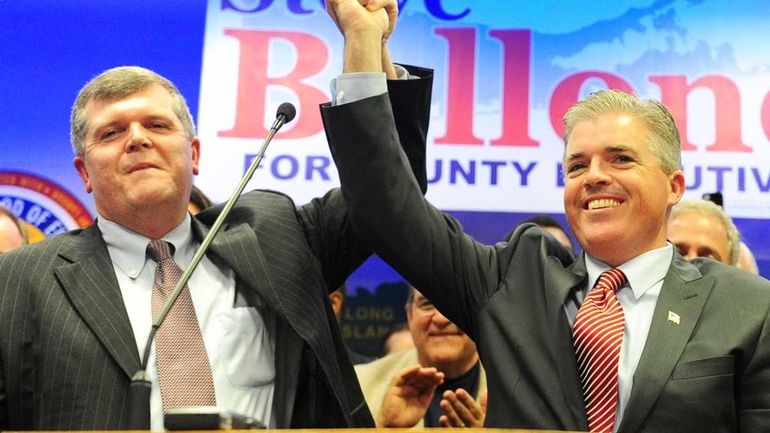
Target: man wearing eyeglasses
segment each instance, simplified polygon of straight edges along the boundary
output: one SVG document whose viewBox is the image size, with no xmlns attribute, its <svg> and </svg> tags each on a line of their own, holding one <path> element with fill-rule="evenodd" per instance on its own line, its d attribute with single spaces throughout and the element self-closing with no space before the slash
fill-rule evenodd
<svg viewBox="0 0 770 433">
<path fill-rule="evenodd" d="M 378 427 L 420 428 L 425 427 L 481 427 L 484 421 L 486 394 L 486 379 L 473 341 L 453 323 L 437 310 L 429 300 L 413 287 L 410 287 L 406 308 L 408 326 L 416 348 L 391 354 L 373 362 L 356 366 L 356 372 L 366 399 Z"/>
</svg>

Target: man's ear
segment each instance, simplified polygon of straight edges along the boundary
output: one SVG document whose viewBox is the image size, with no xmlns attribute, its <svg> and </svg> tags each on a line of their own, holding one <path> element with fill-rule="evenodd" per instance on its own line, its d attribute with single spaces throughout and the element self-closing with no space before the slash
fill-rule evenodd
<svg viewBox="0 0 770 433">
<path fill-rule="evenodd" d="M 200 140 L 196 137 L 191 141 L 192 161 L 192 170 L 194 175 L 198 175 L 199 171 L 200 149 Z"/>
<path fill-rule="evenodd" d="M 92 187 L 90 183 L 90 179 L 83 156 L 76 156 L 73 161 L 73 163 L 85 187 L 87 193 L 92 193 Z"/>
<path fill-rule="evenodd" d="M 669 176 L 670 188 L 670 192 L 669 205 L 672 207 L 679 203 L 684 194 L 686 188 L 686 184 L 684 174 L 681 170 L 677 170 L 670 175 Z"/>
</svg>

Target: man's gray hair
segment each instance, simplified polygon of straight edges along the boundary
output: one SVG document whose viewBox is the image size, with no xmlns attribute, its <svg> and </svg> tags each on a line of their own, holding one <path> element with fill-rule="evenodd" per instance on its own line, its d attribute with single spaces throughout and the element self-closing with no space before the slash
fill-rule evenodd
<svg viewBox="0 0 770 433">
<path fill-rule="evenodd" d="M 738 262 L 740 253 L 740 234 L 732 220 L 721 208 L 711 201 L 705 200 L 693 200 L 682 202 L 674 207 L 669 218 L 671 222 L 683 214 L 696 214 L 716 218 L 721 224 L 727 234 L 728 251 L 729 251 L 728 263 L 735 266 Z"/>
<path fill-rule="evenodd" d="M 185 99 L 174 84 L 164 77 L 150 70 L 135 66 L 123 66 L 110 69 L 100 74 L 91 80 L 80 90 L 71 111 L 70 124 L 71 122 L 70 137 L 73 149 L 76 155 L 81 156 L 85 153 L 85 138 L 89 126 L 85 108 L 90 101 L 117 101 L 142 91 L 156 84 L 161 86 L 167 90 L 173 99 L 173 110 L 180 121 L 186 136 L 192 140 L 195 136 L 195 125 L 190 111 Z"/>
<path fill-rule="evenodd" d="M 649 128 L 648 144 L 652 152 L 658 157 L 661 167 L 666 174 L 670 174 L 681 168 L 681 159 L 680 136 L 672 115 L 662 103 L 654 100 L 643 100 L 634 95 L 618 90 L 602 90 L 593 93 L 583 100 L 578 102 L 569 109 L 564 116 L 563 121 L 565 127 L 564 134 L 564 143 L 568 143 L 572 130 L 578 122 L 595 119 L 604 114 L 611 113 L 623 113 L 631 115 L 645 123 Z"/>
</svg>

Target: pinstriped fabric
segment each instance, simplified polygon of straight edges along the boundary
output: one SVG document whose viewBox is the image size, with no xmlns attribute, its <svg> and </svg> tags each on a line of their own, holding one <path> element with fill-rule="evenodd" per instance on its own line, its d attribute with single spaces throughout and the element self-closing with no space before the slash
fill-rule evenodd
<svg viewBox="0 0 770 433">
<path fill-rule="evenodd" d="M 615 419 L 618 397 L 618 374 L 619 358 L 624 328 L 624 313 L 615 294 L 627 279 L 620 269 L 611 269 L 602 273 L 596 284 L 586 297 L 577 314 L 573 331 L 573 339 L 586 407 L 589 428 L 591 432 L 612 432 Z"/>
<path fill-rule="evenodd" d="M 96 225 L 85 230 L 72 232 L 0 256 L 0 387 L 6 399 L 0 399 L 0 430 L 118 430 L 126 427 L 128 409 L 127 392 L 130 377 L 139 367 L 139 353 L 109 255 Z M 281 332 L 291 336 L 292 352 L 297 354 L 293 365 L 277 358 L 276 399 L 278 426 L 284 429 L 294 425 L 335 427 L 372 425 L 352 369 L 346 368 L 347 357 L 338 328 L 325 302 L 332 275 L 357 264 L 358 252 L 344 229 L 344 204 L 338 192 L 297 210 L 287 196 L 264 192 L 244 194 L 228 220 L 228 228 L 219 234 L 212 245 L 212 257 L 234 270 L 246 293 L 258 297 L 261 304 L 275 312 Z M 206 229 L 204 219 L 192 223 L 198 240 Z M 286 372 L 285 365 L 301 366 Z"/>
<path fill-rule="evenodd" d="M 126 391 L 129 378 L 108 352 L 113 351 L 129 369 L 138 367 L 138 354 L 106 250 L 97 243 L 90 243 L 99 232 L 93 229 L 59 236 L 50 240 L 4 255 L 0 261 L 0 355 L 3 372 L 0 383 L 4 399 L 0 419 L 1 429 L 32 430 L 98 430 L 119 428 L 125 423 L 128 406 Z M 109 349 L 96 337 L 97 333 L 109 336 Z M 99 303 L 99 308 L 92 308 L 91 303 Z M 71 284 L 78 279 L 76 288 Z"/>
<path fill-rule="evenodd" d="M 333 360 L 337 358 L 335 345 L 321 343 L 331 339 L 328 317 L 322 301 L 328 296 L 329 288 L 322 278 L 318 279 L 320 267 L 324 267 L 328 257 L 337 257 L 341 260 L 349 261 L 349 246 L 337 238 L 341 219 L 336 211 L 344 206 L 341 195 L 338 191 L 318 198 L 297 210 L 287 196 L 261 193 L 259 199 L 261 220 L 266 223 L 254 226 L 257 235 L 249 229 L 238 235 L 239 241 L 228 243 L 221 252 L 223 256 L 238 262 L 239 271 L 244 279 L 256 282 L 266 301 L 279 309 L 300 336 L 310 345 L 320 360 Z M 340 375 L 338 362 L 321 362 L 329 381 L 337 381 Z M 240 212 L 230 216 L 232 222 L 241 220 Z M 335 212 L 322 212 L 332 208 Z M 220 246 L 216 239 L 213 246 Z M 323 274 L 332 273 L 324 269 Z M 311 249 L 307 248 L 309 241 Z"/>
<path fill-rule="evenodd" d="M 188 406 L 216 406 L 216 401 L 212 373 L 208 357 L 188 286 L 186 284 L 158 331 L 155 339 L 157 368 L 164 412 L 176 408 Z M 153 317 L 158 317 L 174 287 L 181 278 L 182 270 L 174 260 L 168 243 L 161 240 L 154 240 L 149 243 L 147 250 L 149 257 L 157 263 L 152 293 L 152 307 Z"/>
</svg>

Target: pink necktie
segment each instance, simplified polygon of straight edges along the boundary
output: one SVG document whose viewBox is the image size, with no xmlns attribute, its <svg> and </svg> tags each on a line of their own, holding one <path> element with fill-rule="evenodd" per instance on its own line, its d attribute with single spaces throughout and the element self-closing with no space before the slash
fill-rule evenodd
<svg viewBox="0 0 770 433">
<path fill-rule="evenodd" d="M 174 408 L 188 406 L 216 406 L 216 401 L 211 370 L 200 328 L 188 288 L 186 285 L 156 334 L 155 343 L 158 375 L 164 412 Z M 173 288 L 182 275 L 182 271 L 173 259 L 169 244 L 161 240 L 154 240 L 149 243 L 147 251 L 151 259 L 158 263 L 154 279 L 152 295 L 152 305 L 153 317 L 157 317 Z"/>
<path fill-rule="evenodd" d="M 573 339 L 585 401 L 590 432 L 612 432 L 615 420 L 618 397 L 618 373 L 619 359 L 624 330 L 624 313 L 616 295 L 617 290 L 625 283 L 627 277 L 618 269 L 611 269 L 602 273 L 594 288 L 588 293 L 577 314 L 573 331 Z"/>
</svg>

